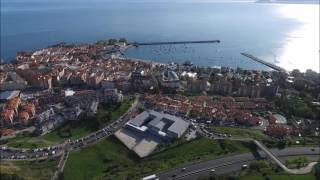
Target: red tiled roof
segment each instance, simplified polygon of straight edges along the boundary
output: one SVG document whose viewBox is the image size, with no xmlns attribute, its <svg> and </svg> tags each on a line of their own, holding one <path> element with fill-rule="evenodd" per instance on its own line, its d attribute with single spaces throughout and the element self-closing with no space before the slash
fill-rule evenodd
<svg viewBox="0 0 320 180">
<path fill-rule="evenodd" d="M 29 116 L 28 112 L 24 111 L 20 111 L 18 116 L 20 121 L 25 122 L 23 123 L 28 122 L 29 118 Z"/>
<path fill-rule="evenodd" d="M 14 113 L 14 111 L 10 109 L 5 109 L 1 114 L 2 119 L 6 121 L 11 121 L 13 117 Z"/>
<path fill-rule="evenodd" d="M 7 105 L 6 103 L 6 108 L 9 109 L 13 110 L 14 109 L 15 109 L 19 106 L 21 102 L 20 98 L 16 97 L 17 98 L 14 98 L 8 101 Z"/>
<path fill-rule="evenodd" d="M 12 129 L 2 129 L 0 132 L 0 133 L 2 136 L 6 136 L 13 135 L 15 131 Z"/>
</svg>

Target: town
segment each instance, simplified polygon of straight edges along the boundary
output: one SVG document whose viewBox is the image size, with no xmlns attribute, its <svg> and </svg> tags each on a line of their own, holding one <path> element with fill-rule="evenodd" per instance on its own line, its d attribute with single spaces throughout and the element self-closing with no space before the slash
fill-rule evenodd
<svg viewBox="0 0 320 180">
<path fill-rule="evenodd" d="M 25 159 L 44 158 L 68 153 L 74 149 L 80 149 L 97 142 L 101 139 L 112 135 L 140 158 L 144 158 L 161 152 L 167 146 L 183 139 L 192 140 L 201 137 L 216 140 L 261 140 L 265 143 L 307 145 L 319 138 L 320 112 L 320 74 L 311 70 L 304 72 L 297 70 L 289 71 L 274 71 L 248 70 L 240 68 L 233 69 L 226 67 L 201 67 L 194 65 L 189 60 L 182 64 L 171 63 L 167 64 L 143 60 L 124 58 L 118 55 L 128 48 L 135 48 L 123 38 L 119 40 L 99 41 L 93 44 L 83 44 L 77 45 L 59 44 L 31 52 L 18 52 L 15 61 L 11 63 L 2 63 L 0 71 L 0 128 L 2 153 L 0 159 Z M 43 148 L 35 143 L 27 148 L 22 143 L 13 142 L 25 136 L 35 138 L 47 136 L 69 124 L 75 124 L 81 127 L 82 122 L 95 119 L 103 113 L 97 129 L 79 137 L 67 136 L 57 143 L 47 144 Z M 124 113 L 112 120 L 113 110 L 104 113 L 103 109 L 115 105 L 119 106 L 128 103 Z M 244 135 L 237 131 L 250 132 Z M 151 171 L 141 175 L 153 174 Z M 9 143 L 19 145 L 11 147 Z"/>
</svg>

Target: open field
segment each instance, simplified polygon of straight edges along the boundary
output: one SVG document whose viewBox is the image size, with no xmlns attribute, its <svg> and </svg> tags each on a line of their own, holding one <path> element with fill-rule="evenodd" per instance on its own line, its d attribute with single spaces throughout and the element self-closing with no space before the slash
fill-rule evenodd
<svg viewBox="0 0 320 180">
<path fill-rule="evenodd" d="M 209 129 L 210 130 L 213 132 L 224 134 L 230 134 L 234 137 L 255 138 L 253 139 L 268 139 L 267 135 L 266 135 L 260 130 L 239 128 L 234 127 L 230 127 L 214 126 L 210 126 Z"/>
<path fill-rule="evenodd" d="M 7 145 L 11 147 L 22 148 L 35 148 L 49 146 L 61 143 L 68 139 L 75 139 L 80 138 L 90 133 L 95 131 L 109 123 L 117 119 L 129 109 L 134 99 L 130 97 L 125 97 L 123 102 L 119 104 L 115 105 L 100 105 L 97 113 L 94 118 L 89 118 L 77 121 L 68 122 L 63 125 L 55 130 L 49 133 L 42 136 L 33 136 L 30 134 L 21 134 L 14 138 L 8 140 Z"/>
<path fill-rule="evenodd" d="M 1 161 L 0 168 L 0 179 L 4 178 L 8 176 L 8 174 L 10 175 L 14 174 L 20 178 L 34 180 L 44 180 L 51 179 L 57 167 L 58 163 L 58 159 L 53 159 L 49 160 L 45 160 L 27 161 Z"/>
<path fill-rule="evenodd" d="M 264 170 L 261 172 L 255 172 L 249 173 L 245 175 L 240 177 L 239 180 L 265 180 L 267 176 L 271 180 L 316 180 L 316 178 L 313 172 L 308 174 L 302 175 L 297 175 L 287 174 L 283 172 L 277 172 L 279 173 L 269 170 Z"/>
<path fill-rule="evenodd" d="M 269 180 L 316 180 L 316 178 L 313 174 L 299 175 L 281 174 L 270 174 L 267 176 L 271 179 Z M 240 180 L 265 180 L 265 177 L 261 174 L 251 174 L 240 178 Z"/>
<path fill-rule="evenodd" d="M 175 143 L 171 146 L 170 145 L 164 150 L 144 159 L 140 159 L 123 145 L 114 137 L 109 137 L 109 138 L 91 146 L 70 154 L 65 168 L 64 175 L 65 179 L 79 179 L 77 180 L 86 179 L 124 179 L 128 178 L 133 179 L 137 179 L 143 176 L 156 173 L 192 161 L 212 158 L 229 153 L 237 153 L 249 151 L 245 144 L 239 142 L 223 141 L 218 142 L 203 138 L 197 139 L 191 142 Z"/>
</svg>

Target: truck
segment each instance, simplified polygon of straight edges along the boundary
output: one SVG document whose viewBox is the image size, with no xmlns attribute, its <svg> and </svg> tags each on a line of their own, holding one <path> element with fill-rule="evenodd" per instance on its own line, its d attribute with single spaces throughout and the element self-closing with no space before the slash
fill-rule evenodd
<svg viewBox="0 0 320 180">
<path fill-rule="evenodd" d="M 153 175 L 147 176 L 142 179 L 143 180 L 159 180 L 159 179 L 154 173 Z"/>
</svg>

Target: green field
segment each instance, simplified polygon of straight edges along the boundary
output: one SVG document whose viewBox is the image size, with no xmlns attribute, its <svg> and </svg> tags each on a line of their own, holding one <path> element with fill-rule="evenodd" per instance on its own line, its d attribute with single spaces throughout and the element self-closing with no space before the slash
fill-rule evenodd
<svg viewBox="0 0 320 180">
<path fill-rule="evenodd" d="M 252 129 L 248 129 L 232 127 L 228 127 L 214 126 L 210 126 L 209 129 L 210 130 L 214 132 L 225 134 L 231 134 L 233 138 L 234 137 L 242 137 L 247 138 L 262 139 L 268 139 L 268 137 L 260 130 Z"/>
<path fill-rule="evenodd" d="M 114 105 L 99 105 L 97 115 L 93 118 L 89 118 L 77 121 L 68 122 L 63 125 L 55 130 L 49 133 L 42 136 L 33 136 L 30 134 L 22 134 L 12 139 L 8 139 L 7 145 L 11 147 L 22 148 L 35 148 L 48 146 L 57 144 L 63 142 L 68 139 L 76 139 L 84 136 L 90 133 L 95 131 L 109 123 L 117 119 L 129 109 L 133 101 L 133 97 L 125 97 L 122 103 Z"/>
<path fill-rule="evenodd" d="M 270 169 L 264 169 L 266 170 L 261 170 L 261 172 L 252 171 L 248 172 L 245 173 L 247 174 L 239 176 L 239 180 L 265 180 L 267 176 L 271 180 L 316 180 L 316 178 L 314 174 L 314 172 L 308 173 L 310 174 L 298 175 L 288 174 L 282 171 L 278 172 L 273 171 Z"/>
<path fill-rule="evenodd" d="M 123 145 L 114 137 L 109 137 L 109 138 L 89 147 L 83 149 L 77 152 L 72 152 L 69 157 L 65 167 L 64 174 L 65 179 L 75 179 L 79 180 L 84 179 L 138 179 L 142 176 L 153 174 L 188 162 L 202 159 L 213 158 L 220 155 L 224 155 L 228 153 L 237 153 L 249 151 L 248 144 L 244 144 L 240 142 L 222 141 L 214 141 L 203 138 L 194 140 L 190 142 L 176 143 L 165 150 L 144 159 L 140 159 Z"/>
<path fill-rule="evenodd" d="M 316 179 L 314 171 L 308 174 L 300 175 L 288 174 L 282 170 L 278 167 L 277 167 L 273 164 L 271 164 L 266 161 L 261 160 L 261 161 L 250 162 L 249 169 L 235 173 L 235 177 L 240 180 L 267 180 L 265 179 L 274 180 L 314 180 Z M 306 157 L 295 157 L 289 159 L 291 164 L 305 162 L 307 161 Z M 293 167 L 296 168 L 296 166 Z M 261 163 L 256 163 L 259 162 Z"/>
<path fill-rule="evenodd" d="M 27 161 L 1 161 L 0 166 L 0 179 L 4 179 L 10 175 L 14 174 L 20 178 L 34 180 L 44 180 L 51 179 L 51 178 L 56 170 L 58 163 L 58 159 L 53 159 L 51 160 L 47 160 Z"/>
<path fill-rule="evenodd" d="M 93 119 L 87 119 L 76 122 L 69 122 L 65 124 L 53 131 L 49 133 L 42 136 L 34 136 L 30 134 L 22 134 L 12 139 L 8 140 L 8 141 L 7 145 L 11 147 L 22 148 L 32 148 L 43 147 L 53 145 L 64 142 L 65 140 L 70 139 L 76 139 L 81 137 L 85 135 L 98 129 L 98 125 L 96 121 Z"/>
</svg>

